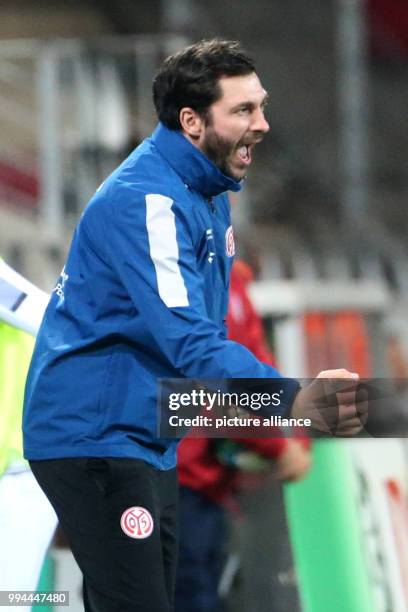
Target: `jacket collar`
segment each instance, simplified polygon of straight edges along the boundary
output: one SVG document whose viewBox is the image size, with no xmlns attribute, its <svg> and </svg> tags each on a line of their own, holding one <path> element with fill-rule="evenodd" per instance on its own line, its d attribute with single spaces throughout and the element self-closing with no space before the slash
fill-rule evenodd
<svg viewBox="0 0 408 612">
<path fill-rule="evenodd" d="M 229 190 L 234 191 L 238 191 L 242 188 L 240 183 L 222 173 L 215 164 L 211 161 L 196 147 L 187 140 L 181 132 L 168 129 L 160 122 L 152 134 L 152 139 L 159 151 L 181 178 L 187 186 L 197 191 L 206 197 L 212 197 Z"/>
</svg>

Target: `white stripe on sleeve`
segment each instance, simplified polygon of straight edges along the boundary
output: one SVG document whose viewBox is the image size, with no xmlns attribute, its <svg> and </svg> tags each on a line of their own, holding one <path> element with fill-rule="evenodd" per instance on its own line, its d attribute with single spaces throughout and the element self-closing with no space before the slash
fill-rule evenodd
<svg viewBox="0 0 408 612">
<path fill-rule="evenodd" d="M 174 200 L 160 194 L 146 194 L 146 223 L 148 234 L 150 253 L 156 271 L 159 294 L 167 307 L 181 307 L 189 305 L 187 290 L 178 262 L 179 258 L 179 252 L 176 233 L 175 215 L 171 208 Z"/>
</svg>

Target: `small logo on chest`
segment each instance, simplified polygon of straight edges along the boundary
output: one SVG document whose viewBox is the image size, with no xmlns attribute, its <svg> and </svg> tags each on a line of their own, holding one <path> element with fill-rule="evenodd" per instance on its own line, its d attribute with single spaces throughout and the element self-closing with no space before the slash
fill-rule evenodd
<svg viewBox="0 0 408 612">
<path fill-rule="evenodd" d="M 228 257 L 233 257 L 235 254 L 235 244 L 233 230 L 232 226 L 229 226 L 225 234 L 225 239 L 226 253 Z"/>
</svg>

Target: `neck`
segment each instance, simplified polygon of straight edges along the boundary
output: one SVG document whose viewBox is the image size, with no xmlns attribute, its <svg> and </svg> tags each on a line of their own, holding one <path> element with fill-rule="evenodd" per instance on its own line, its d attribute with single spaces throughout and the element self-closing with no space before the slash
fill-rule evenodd
<svg viewBox="0 0 408 612">
<path fill-rule="evenodd" d="M 194 146 L 197 148 L 203 153 L 203 150 L 201 146 L 200 145 L 200 138 L 199 136 L 195 137 L 191 136 L 189 133 L 184 130 L 181 130 L 181 134 Z"/>
</svg>

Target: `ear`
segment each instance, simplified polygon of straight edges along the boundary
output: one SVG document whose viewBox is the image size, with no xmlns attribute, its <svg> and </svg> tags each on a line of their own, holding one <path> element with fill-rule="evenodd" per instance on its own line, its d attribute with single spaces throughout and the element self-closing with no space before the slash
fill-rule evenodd
<svg viewBox="0 0 408 612">
<path fill-rule="evenodd" d="M 182 130 L 187 137 L 194 141 L 198 141 L 202 133 L 203 127 L 203 121 L 196 111 L 189 107 L 183 107 L 180 111 L 179 117 L 180 123 Z"/>
</svg>

